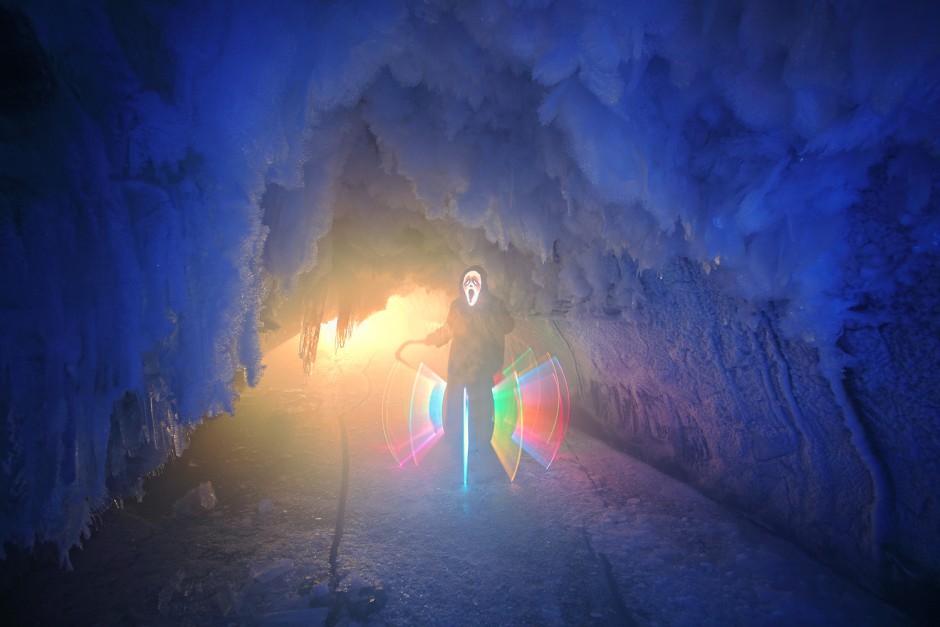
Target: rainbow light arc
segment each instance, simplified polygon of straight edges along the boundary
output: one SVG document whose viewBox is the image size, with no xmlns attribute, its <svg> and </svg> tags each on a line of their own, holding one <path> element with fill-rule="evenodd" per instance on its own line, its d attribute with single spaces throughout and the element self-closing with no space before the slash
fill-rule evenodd
<svg viewBox="0 0 940 627">
<path fill-rule="evenodd" d="M 415 374 L 410 389 L 410 394 L 401 394 L 404 380 L 397 361 L 387 379 L 382 408 L 383 431 L 390 451 L 396 462 L 400 467 L 410 460 L 417 464 L 443 435 L 443 400 L 447 382 L 421 362 Z"/>
<path fill-rule="evenodd" d="M 490 443 L 510 481 L 516 478 L 524 451 L 547 470 L 551 466 L 566 436 L 570 421 L 570 393 L 566 377 L 557 358 L 548 354 L 538 361 L 530 347 L 506 368 L 492 390 L 494 401 L 494 430 Z M 443 409 L 446 381 L 421 362 L 411 382 L 396 361 L 387 379 L 382 408 L 383 429 L 388 447 L 399 468 L 411 459 L 416 464 L 443 436 Z M 463 465 L 463 485 L 467 486 L 469 459 L 469 411 L 467 390 L 463 388 Z"/>
<path fill-rule="evenodd" d="M 513 439 L 513 434 L 517 432 L 522 433 L 524 429 L 524 415 L 519 388 L 519 382 L 515 371 L 511 366 L 504 373 L 504 378 L 493 387 L 494 400 L 494 428 L 491 445 L 510 481 L 514 480 L 521 461 L 522 448 L 517 440 Z"/>
<path fill-rule="evenodd" d="M 546 355 L 541 362 L 518 376 L 521 414 L 524 418 L 525 430 L 522 429 L 523 421 L 519 420 L 519 428 L 512 433 L 512 440 L 517 443 L 532 457 L 547 469 L 552 464 L 567 433 L 570 419 L 570 396 L 566 378 L 556 357 Z"/>
</svg>

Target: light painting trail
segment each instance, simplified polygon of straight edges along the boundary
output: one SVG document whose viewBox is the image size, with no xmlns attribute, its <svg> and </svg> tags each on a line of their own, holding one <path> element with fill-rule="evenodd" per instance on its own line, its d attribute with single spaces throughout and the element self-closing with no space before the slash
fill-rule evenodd
<svg viewBox="0 0 940 627">
<path fill-rule="evenodd" d="M 494 400 L 494 430 L 490 443 L 510 481 L 514 480 L 519 468 L 523 450 L 546 469 L 550 467 L 567 433 L 570 421 L 570 394 L 566 378 L 558 359 L 548 354 L 538 361 L 530 347 L 503 371 L 503 376 L 492 389 Z M 387 380 L 383 404 L 383 427 L 389 450 L 400 468 L 411 459 L 416 464 L 443 437 L 443 404 L 446 381 L 421 362 L 416 371 L 400 368 L 396 361 Z M 467 390 L 463 389 L 463 434 L 462 459 L 463 485 L 467 486 L 469 470 L 469 411 Z M 409 381 L 410 373 L 414 371 L 413 380 Z"/>
<path fill-rule="evenodd" d="M 553 461 L 566 435 L 570 417 L 570 397 L 566 379 L 557 358 L 546 355 L 538 366 L 518 377 L 518 388 L 521 399 L 520 403 L 525 419 L 525 432 L 520 421 L 519 427 L 513 434 L 513 440 L 521 445 L 526 452 L 547 469 Z"/>
<path fill-rule="evenodd" d="M 463 390 L 463 447 L 463 485 L 467 486 L 468 468 L 469 444 L 469 421 L 468 398 L 467 390 L 465 387 Z"/>
<path fill-rule="evenodd" d="M 518 382 L 515 372 L 511 366 L 506 370 L 508 374 L 493 388 L 494 400 L 494 429 L 491 444 L 504 470 L 511 481 L 515 478 L 521 459 L 522 446 L 513 437 L 514 433 L 523 431 L 523 413 L 520 408 L 521 404 L 519 393 Z"/>
<path fill-rule="evenodd" d="M 409 386 L 410 371 L 400 368 L 396 361 L 390 372 L 386 385 L 382 407 L 383 428 L 387 444 L 392 455 L 400 467 L 412 459 L 416 465 L 443 435 L 443 401 L 446 381 L 421 362 Z"/>
</svg>

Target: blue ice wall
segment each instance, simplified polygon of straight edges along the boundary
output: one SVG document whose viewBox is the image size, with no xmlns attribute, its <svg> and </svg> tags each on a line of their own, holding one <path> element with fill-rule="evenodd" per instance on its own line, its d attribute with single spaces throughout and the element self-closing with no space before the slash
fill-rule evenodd
<svg viewBox="0 0 940 627">
<path fill-rule="evenodd" d="M 278 322 L 272 306 L 333 270 L 338 233 L 363 266 L 394 257 L 410 282 L 439 282 L 449 266 L 483 261 L 518 315 L 552 316 L 564 322 L 608 424 L 634 449 L 815 549 L 871 575 L 900 572 L 936 586 L 936 504 L 923 493 L 937 479 L 936 271 L 940 247 L 938 200 L 940 27 L 934 2 L 710 2 L 360 0 L 345 2 L 4 2 L 0 104 L 0 237 L 3 243 L 0 373 L 2 542 L 23 546 L 50 539 L 65 551 L 86 529 L 89 512 L 136 488 L 138 478 L 185 445 L 186 430 L 204 417 L 230 408 L 241 371 L 253 382 L 261 375 L 260 333 Z M 620 425 L 624 402 L 635 403 L 651 434 L 685 432 L 690 444 L 659 444 Z M 660 375 L 646 382 L 612 364 L 636 344 Z M 820 495 L 837 491 L 862 509 L 849 521 Z M 622 330 L 607 349 L 595 348 L 594 322 Z M 755 471 L 793 459 L 782 484 Z M 781 485 L 809 498 L 805 512 L 784 502 Z"/>
<path fill-rule="evenodd" d="M 936 354 L 932 347 L 940 327 L 934 315 L 912 309 L 881 325 L 854 323 L 843 333 L 844 363 L 832 364 L 818 346 L 783 334 L 774 303 L 765 309 L 726 295 L 702 268 L 685 260 L 670 264 L 659 273 L 645 271 L 639 276 L 644 305 L 626 325 L 621 319 L 567 320 L 558 324 L 562 335 L 574 346 L 582 409 L 592 415 L 607 435 L 632 454 L 664 470 L 796 542 L 811 553 L 911 609 L 929 603 L 940 547 L 932 538 L 940 517 L 932 486 L 940 473 L 940 449 L 933 445 L 940 433 L 937 417 Z M 926 307 L 940 295 L 936 281 L 925 277 L 927 285 L 914 288 L 905 296 Z"/>
</svg>

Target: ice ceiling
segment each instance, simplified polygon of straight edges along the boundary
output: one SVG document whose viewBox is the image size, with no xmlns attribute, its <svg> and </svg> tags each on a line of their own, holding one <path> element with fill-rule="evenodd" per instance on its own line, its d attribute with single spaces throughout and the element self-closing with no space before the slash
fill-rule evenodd
<svg viewBox="0 0 940 627">
<path fill-rule="evenodd" d="M 656 311 L 668 312 L 672 291 L 656 292 L 649 281 L 675 275 L 677 263 L 736 306 L 721 325 L 771 325 L 781 339 L 808 347 L 828 374 L 853 363 L 843 335 L 849 326 L 873 328 L 937 305 L 935 269 L 940 253 L 940 214 L 937 210 L 940 163 L 940 24 L 935 2 L 691 1 L 405 0 L 208 3 L 6 1 L 2 16 L 0 125 L 3 279 L 1 405 L 3 412 L 3 540 L 19 546 L 50 539 L 65 549 L 77 540 L 93 510 L 137 485 L 134 480 L 181 446 L 182 427 L 230 407 L 239 371 L 255 382 L 261 373 L 261 336 L 281 326 L 296 332 L 302 307 L 311 318 L 359 318 L 384 306 L 386 296 L 419 284 L 450 288 L 463 265 L 482 261 L 517 316 L 553 316 L 567 321 L 605 320 L 633 329 Z M 857 422 L 851 425 L 862 459 L 874 456 Z M 872 472 L 876 502 L 887 488 L 884 469 Z"/>
</svg>

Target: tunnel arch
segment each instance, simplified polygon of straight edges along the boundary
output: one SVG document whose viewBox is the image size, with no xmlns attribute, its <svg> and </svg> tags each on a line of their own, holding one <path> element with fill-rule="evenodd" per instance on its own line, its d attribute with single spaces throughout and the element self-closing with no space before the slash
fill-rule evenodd
<svg viewBox="0 0 940 627">
<path fill-rule="evenodd" d="M 940 512 L 931 491 L 940 471 L 937 418 L 938 182 L 938 15 L 930 2 L 854 7 L 798 1 L 788 16 L 761 2 L 660 3 L 654 7 L 612 2 L 401 2 L 246 4 L 237 12 L 189 1 L 165 8 L 146 2 L 61 7 L 51 2 L 14 2 L 4 9 L 7 59 L 27 59 L 0 102 L 4 125 L 3 215 L 5 318 L 0 404 L 8 422 L 3 443 L 6 543 L 24 547 L 48 539 L 65 552 L 87 532 L 90 515 L 184 444 L 186 428 L 232 407 L 235 378 L 260 379 L 263 339 L 301 324 L 304 304 L 363 275 L 375 286 L 335 301 L 353 320 L 409 285 L 445 285 L 460 266 L 484 262 L 515 314 L 554 326 L 572 349 L 590 414 L 624 446 L 760 521 L 887 594 L 936 589 L 940 556 L 934 533 Z"/>
</svg>

